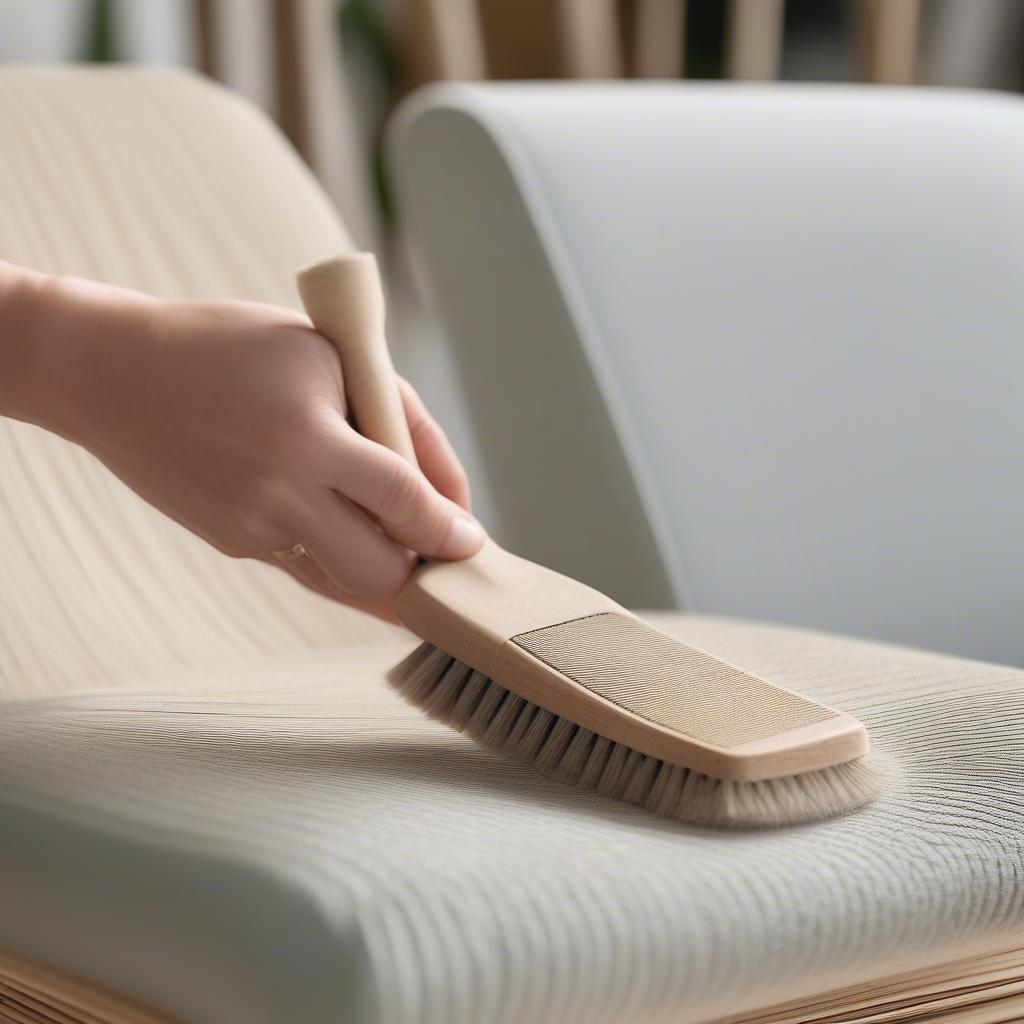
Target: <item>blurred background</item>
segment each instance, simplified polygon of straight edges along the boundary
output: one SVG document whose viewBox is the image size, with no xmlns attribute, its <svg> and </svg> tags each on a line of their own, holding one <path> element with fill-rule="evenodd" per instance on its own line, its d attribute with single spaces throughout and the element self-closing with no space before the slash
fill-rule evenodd
<svg viewBox="0 0 1024 1024">
<path fill-rule="evenodd" d="M 853 632 L 1024 663 L 1018 616 L 1020 544 L 1009 561 L 998 545 L 973 553 L 970 545 L 1003 526 L 986 526 L 982 506 L 1013 507 L 1021 492 L 978 498 L 973 509 L 948 512 L 933 546 L 959 552 L 944 565 L 937 560 L 926 536 L 882 520 L 901 485 L 909 522 L 917 499 L 898 465 L 840 508 L 825 467 L 806 530 L 770 537 L 737 522 L 737 534 L 750 540 L 732 581 L 724 570 L 729 556 L 701 538 L 691 552 L 683 500 L 663 495 L 667 528 L 641 510 L 636 531 L 611 534 L 627 512 L 593 510 L 612 499 L 588 494 L 571 474 L 563 501 L 538 511 L 525 496 L 560 486 L 558 465 L 541 467 L 544 436 L 503 448 L 492 408 L 472 409 L 472 394 L 455 364 L 473 337 L 451 340 L 451 323 L 433 311 L 409 252 L 385 130 L 398 103 L 426 83 L 522 80 L 858 83 L 866 87 L 941 86 L 1018 93 L 1024 84 L 1024 5 L 1017 0 L 0 0 L 0 62 L 125 62 L 193 68 L 246 97 L 276 121 L 333 198 L 356 244 L 381 255 L 389 293 L 389 336 L 399 369 L 412 379 L 453 438 L 471 474 L 479 516 L 497 536 L 522 552 L 581 576 L 633 605 L 688 607 Z M 914 198 L 929 172 L 913 177 L 893 163 L 889 182 L 862 188 L 865 203 L 875 190 L 897 213 L 887 221 L 838 220 L 825 257 L 812 254 L 822 232 L 806 219 L 790 248 L 795 265 L 844 273 L 841 248 L 850 231 L 863 229 L 863 241 L 892 238 L 893 274 L 905 272 L 893 254 L 928 259 L 928 236 L 914 220 Z M 878 330 L 905 329 L 910 349 L 959 328 L 958 311 L 938 306 L 914 327 L 906 308 L 893 302 Z M 842 333 L 860 308 L 838 304 L 822 313 L 841 360 L 856 352 L 862 335 Z M 866 148 L 825 138 L 832 183 L 840 181 L 842 160 L 872 159 L 880 138 L 866 136 Z M 949 371 L 921 401 L 921 422 L 957 402 Z M 970 230 L 958 227 L 931 246 L 959 273 L 969 251 L 952 252 Z M 890 279 L 863 260 L 847 284 L 881 293 Z M 936 461 L 920 478 L 942 504 L 943 469 Z M 746 151 L 770 170 L 772 144 L 753 140 Z M 792 310 L 814 312 L 814 296 L 793 286 Z M 498 371 L 500 354 L 477 374 L 493 378 L 475 391 L 479 404 Z M 1007 215 L 980 206 L 981 216 L 1012 229 L 1015 204 Z M 722 245 L 722 278 L 745 252 Z M 714 324 L 693 337 L 697 347 L 719 345 Z M 1005 383 L 1016 364 L 989 364 L 986 373 Z M 830 415 L 824 406 L 801 432 L 812 435 Z M 961 586 L 959 602 L 938 593 L 945 579 Z M 457 188 L 458 159 L 437 171 Z M 990 283 L 1007 261 L 991 252 Z M 446 204 L 443 185 L 420 205 Z M 430 155 L 420 153 L 420 175 L 429 173 Z M 1013 282 L 998 280 L 1003 295 L 1015 294 Z M 682 245 L 668 254 L 682 268 Z M 754 593 L 758 572 L 772 579 Z M 792 333 L 784 316 L 774 328 Z M 809 377 L 801 401 L 817 386 Z M 519 457 L 530 446 L 530 466 Z"/>
<path fill-rule="evenodd" d="M 360 245 L 379 246 L 393 222 L 378 152 L 381 129 L 394 104 L 409 90 L 433 80 L 681 78 L 698 80 L 829 81 L 959 86 L 1019 90 L 1024 80 L 1024 6 L 1015 0 L 0 0 L 0 60 L 7 62 L 126 62 L 195 68 L 244 95 L 274 118 L 320 177 Z"/>
</svg>

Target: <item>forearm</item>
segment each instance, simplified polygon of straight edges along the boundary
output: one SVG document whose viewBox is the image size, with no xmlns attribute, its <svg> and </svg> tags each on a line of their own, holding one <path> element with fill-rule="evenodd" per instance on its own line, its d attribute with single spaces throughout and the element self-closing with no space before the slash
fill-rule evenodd
<svg viewBox="0 0 1024 1024">
<path fill-rule="evenodd" d="M 242 302 L 173 302 L 76 278 L 41 275 L 0 263 L 0 413 L 41 426 L 85 447 L 145 500 L 226 554 L 270 561 L 319 593 L 393 620 L 396 597 L 412 569 L 411 549 L 429 558 L 468 558 L 485 542 L 484 532 L 468 513 L 469 496 L 464 473 L 446 440 L 409 387 L 403 387 L 406 413 L 421 469 L 359 435 L 347 420 L 343 377 L 337 351 L 304 317 L 288 309 Z M 285 558 L 299 544 L 304 556 Z"/>
<path fill-rule="evenodd" d="M 0 262 L 0 414 L 35 424 L 73 440 L 79 440 L 87 418 L 104 407 L 110 370 L 144 319 L 149 299 L 142 295 L 70 277 L 50 276 Z"/>
</svg>

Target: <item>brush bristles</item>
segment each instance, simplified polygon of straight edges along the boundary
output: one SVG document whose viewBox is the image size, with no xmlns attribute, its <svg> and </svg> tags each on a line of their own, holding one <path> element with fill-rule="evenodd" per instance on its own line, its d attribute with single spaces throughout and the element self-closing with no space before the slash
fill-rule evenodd
<svg viewBox="0 0 1024 1024">
<path fill-rule="evenodd" d="M 602 794 L 645 807 L 659 816 L 702 825 L 743 828 L 794 825 L 836 816 L 861 807 L 879 795 L 886 775 L 871 757 L 815 772 L 758 782 L 723 781 L 646 755 L 583 728 L 517 696 L 493 680 L 425 642 L 389 673 L 389 683 L 407 700 L 435 718 L 469 735 L 482 745 L 538 767 L 546 773 Z"/>
</svg>

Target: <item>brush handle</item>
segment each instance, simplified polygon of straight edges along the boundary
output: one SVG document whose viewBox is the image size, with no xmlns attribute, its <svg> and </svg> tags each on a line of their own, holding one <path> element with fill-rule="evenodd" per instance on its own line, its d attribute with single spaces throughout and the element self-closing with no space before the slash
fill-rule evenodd
<svg viewBox="0 0 1024 1024">
<path fill-rule="evenodd" d="M 376 258 L 372 253 L 356 252 L 330 258 L 315 264 L 297 274 L 298 289 L 305 309 L 315 328 L 334 345 L 340 356 L 346 398 L 357 428 L 362 435 L 393 450 L 415 466 L 417 461 L 384 332 L 385 304 Z"/>
</svg>

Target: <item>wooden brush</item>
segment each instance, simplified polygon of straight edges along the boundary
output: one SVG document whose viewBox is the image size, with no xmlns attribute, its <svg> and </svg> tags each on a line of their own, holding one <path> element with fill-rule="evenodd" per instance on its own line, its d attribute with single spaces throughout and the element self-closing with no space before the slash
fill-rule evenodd
<svg viewBox="0 0 1024 1024">
<path fill-rule="evenodd" d="M 482 744 L 597 792 L 638 804 L 662 816 L 705 825 L 747 827 L 796 824 L 837 815 L 866 804 L 880 792 L 885 774 L 868 755 L 868 737 L 862 724 L 848 714 L 837 712 L 666 635 L 592 588 L 514 555 L 489 541 L 481 552 L 466 561 L 428 563 L 416 569 L 398 598 L 399 619 L 425 642 L 389 674 L 389 682 L 409 701 Z M 299 292 L 312 322 L 339 350 L 349 405 L 359 431 L 414 461 L 413 448 L 398 394 L 383 332 L 384 304 L 374 256 L 359 252 L 319 263 L 298 275 Z"/>
</svg>

